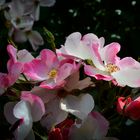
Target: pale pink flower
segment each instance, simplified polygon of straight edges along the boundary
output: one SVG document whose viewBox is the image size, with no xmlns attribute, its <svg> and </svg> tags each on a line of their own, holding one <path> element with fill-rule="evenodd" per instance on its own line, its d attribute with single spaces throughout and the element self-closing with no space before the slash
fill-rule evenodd
<svg viewBox="0 0 140 140">
<path fill-rule="evenodd" d="M 104 43 L 104 38 L 98 38 L 96 35 L 92 34 L 87 34 L 82 37 L 80 33 L 76 32 L 69 35 L 66 40 L 65 45 L 61 48 L 57 50 L 57 54 L 64 57 L 69 57 L 75 59 L 89 60 L 91 65 L 84 65 L 85 73 L 90 76 L 94 77 L 98 80 L 114 81 L 112 83 L 117 84 L 121 86 L 125 86 L 126 85 L 132 87 L 140 87 L 140 74 L 139 76 L 140 70 L 140 63 L 130 57 L 127 57 L 120 60 L 120 59 L 117 55 L 117 54 L 120 50 L 120 45 L 117 43 L 112 43 L 103 47 Z"/>
<path fill-rule="evenodd" d="M 66 82 L 65 79 L 71 75 L 73 71 L 76 67 L 75 63 L 71 63 L 64 61 L 59 61 L 55 53 L 50 50 L 45 49 L 40 52 L 40 56 L 37 58 L 28 63 L 26 63 L 24 69 L 24 73 L 26 76 L 32 80 L 36 81 L 41 82 L 40 87 L 54 89 L 52 88 L 57 88 L 63 86 L 65 83 Z"/>
<path fill-rule="evenodd" d="M 74 57 L 84 60 L 88 59 L 92 59 L 93 57 L 93 53 L 92 53 L 94 48 L 92 47 L 95 46 L 102 46 L 104 43 L 104 38 L 99 38 L 94 34 L 90 33 L 85 35 L 82 37 L 82 36 L 79 32 L 75 32 L 71 34 L 66 38 L 66 41 L 63 47 L 63 44 L 62 47 L 59 49 L 57 49 L 57 54 L 60 55 L 68 57 Z"/>
<path fill-rule="evenodd" d="M 45 109 L 44 104 L 41 99 L 37 96 L 32 94 L 27 94 L 23 92 L 21 96 L 21 101 L 17 102 L 18 103 L 13 102 L 9 102 L 5 105 L 4 110 L 4 114 L 8 122 L 14 126 L 15 124 L 15 123 L 19 122 L 14 131 L 14 135 L 16 140 L 24 140 L 25 138 L 31 140 L 35 140 L 35 138 L 32 129 L 33 122 L 39 121 L 44 114 L 45 113 Z"/>
<path fill-rule="evenodd" d="M 79 70 L 76 72 L 75 72 L 72 74 L 67 78 L 65 86 L 63 88 L 67 91 L 69 92 L 75 89 L 77 89 L 81 90 L 86 88 L 90 86 L 94 86 L 96 85 L 92 82 L 90 77 L 86 77 L 85 79 L 79 80 L 80 78 Z"/>
<path fill-rule="evenodd" d="M 12 58 L 14 62 L 19 62 L 24 64 L 24 63 L 32 61 L 34 58 L 29 51 L 25 49 L 19 50 L 18 50 L 10 44 L 7 46 L 7 49 L 11 58 L 11 60 Z"/>
<path fill-rule="evenodd" d="M 87 119 L 86 117 L 80 125 L 79 122 L 72 125 L 69 132 L 69 140 L 96 140 L 94 139 L 99 140 L 117 140 L 116 138 L 106 137 L 109 127 L 109 122 L 98 112 L 91 112 L 87 117 Z"/>
<path fill-rule="evenodd" d="M 52 126 L 56 125 L 60 123 L 66 119 L 67 118 L 69 113 L 72 114 L 78 118 L 82 120 L 87 117 L 87 115 L 91 112 L 94 107 L 94 101 L 91 95 L 89 94 L 81 94 L 80 96 L 68 95 L 66 97 L 62 98 L 60 98 L 56 95 L 57 96 L 53 98 L 47 103 L 46 104 L 46 113 L 45 117 L 42 118 L 41 122 L 42 126 L 46 127 L 49 131 L 52 127 Z"/>
<path fill-rule="evenodd" d="M 65 120 L 68 116 L 69 113 L 72 114 L 78 118 L 82 120 L 86 118 L 89 113 L 91 112 L 94 107 L 94 102 L 93 98 L 90 94 L 86 93 L 84 93 L 78 96 L 71 95 L 67 95 L 63 97 L 61 97 L 61 94 L 63 94 L 63 91 L 55 90 L 41 89 L 43 88 L 35 87 L 31 92 L 37 95 L 42 99 L 45 104 L 46 111 L 45 114 L 41 120 L 41 125 L 45 127 L 49 130 L 54 126 L 60 123 Z"/>
</svg>

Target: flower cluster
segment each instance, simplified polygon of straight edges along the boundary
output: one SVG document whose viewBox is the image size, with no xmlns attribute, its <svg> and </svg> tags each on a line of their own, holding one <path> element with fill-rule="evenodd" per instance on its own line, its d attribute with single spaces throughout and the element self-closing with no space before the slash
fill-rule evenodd
<svg viewBox="0 0 140 140">
<path fill-rule="evenodd" d="M 107 136 L 110 125 L 109 121 L 105 118 L 97 107 L 96 102 L 92 93 L 88 92 L 88 88 L 92 89 L 96 88 L 96 81 L 104 81 L 111 82 L 114 86 L 123 88 L 124 86 L 128 86 L 131 88 L 136 88 L 140 87 L 140 63 L 129 56 L 122 59 L 116 55 L 120 50 L 120 45 L 117 43 L 112 43 L 104 46 L 104 37 L 98 38 L 95 34 L 91 33 L 87 34 L 82 37 L 78 31 L 67 36 L 65 44 L 60 49 L 56 49 L 56 52 L 48 49 L 43 49 L 37 57 L 34 57 L 27 49 L 19 50 L 9 44 L 7 47 L 7 51 L 9 55 L 9 59 L 7 63 L 7 73 L 0 73 L 0 92 L 1 96 L 14 96 L 17 98 L 5 104 L 4 109 L 4 114 L 6 119 L 11 125 L 10 130 L 13 134 L 16 140 L 28 139 L 32 140 L 35 139 L 33 126 L 34 122 L 38 122 L 46 131 L 49 140 L 78 140 L 76 139 L 85 140 L 115 140 L 118 138 Z M 117 102 L 116 109 L 118 113 L 131 119 L 136 120 L 140 119 L 140 102 L 138 96 L 134 101 L 129 97 L 125 97 L 123 96 L 118 98 L 114 97 Z M 27 87 L 22 87 L 25 83 Z M 21 86 L 19 90 L 18 85 Z"/>
<path fill-rule="evenodd" d="M 105 40 L 102 36 L 101 38 L 92 33 L 88 33 L 83 36 L 79 32 L 75 32 L 67 36 L 64 44 L 60 47 L 56 48 L 52 47 L 52 49 L 44 48 L 37 55 L 37 51 L 35 54 L 26 49 L 20 49 L 12 42 L 8 43 L 7 48 L 7 53 L 9 57 L 7 63 L 7 71 L 0 71 L 0 99 L 6 98 L 3 108 L 3 115 L 8 127 L 8 135 L 5 139 L 26 140 L 34 140 L 38 138 L 52 140 L 117 140 L 120 138 L 117 133 L 122 124 L 128 125 L 129 122 L 133 123 L 135 121 L 140 120 L 140 98 L 139 94 L 140 84 L 140 63 L 131 57 L 120 58 L 118 54 L 121 48 L 119 43 L 115 42 L 105 45 Z M 13 0 L 7 4 L 4 0 L 0 0 L 0 10 L 2 10 L 5 18 L 7 27 L 9 31 L 8 34 L 16 42 L 24 42 L 28 40 L 35 51 L 37 50 L 39 45 L 43 45 L 44 41 L 39 32 L 32 30 L 34 22 L 39 20 L 39 16 L 40 6 L 53 6 L 56 0 Z M 49 31 L 48 35 L 49 35 L 53 38 Z M 44 32 L 48 32 L 46 28 Z"/>
</svg>

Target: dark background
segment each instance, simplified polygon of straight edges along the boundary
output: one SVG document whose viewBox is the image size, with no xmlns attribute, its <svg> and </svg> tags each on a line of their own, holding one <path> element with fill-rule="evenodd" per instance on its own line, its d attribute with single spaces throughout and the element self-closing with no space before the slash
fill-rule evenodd
<svg viewBox="0 0 140 140">
<path fill-rule="evenodd" d="M 94 33 L 99 37 L 103 36 L 104 38 L 105 36 L 105 44 L 107 44 L 113 42 L 118 42 L 120 43 L 122 47 L 121 49 L 120 56 L 124 57 L 125 56 L 131 56 L 135 58 L 137 60 L 140 55 L 140 49 L 139 42 L 140 34 L 139 36 L 140 28 L 140 0 L 86 0 L 56 0 L 56 3 L 53 7 L 49 8 L 42 8 L 41 11 L 41 22 L 42 26 L 46 26 L 54 35 L 56 39 L 57 48 L 58 47 L 65 42 L 65 37 L 69 35 L 71 33 L 77 31 L 81 32 L 83 35 L 87 33 Z"/>
</svg>

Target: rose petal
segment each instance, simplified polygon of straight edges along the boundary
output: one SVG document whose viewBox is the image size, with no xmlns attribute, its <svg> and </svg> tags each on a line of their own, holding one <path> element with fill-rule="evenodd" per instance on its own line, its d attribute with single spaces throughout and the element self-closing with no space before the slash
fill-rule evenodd
<svg viewBox="0 0 140 140">
<path fill-rule="evenodd" d="M 59 105 L 60 101 L 60 100 L 59 98 L 55 98 L 51 100 L 46 104 L 46 112 L 44 116 L 41 121 L 42 126 L 46 127 L 49 131 L 52 127 L 53 126 L 60 123 L 60 122 L 64 121 L 67 117 L 68 113 L 60 109 Z"/>
<path fill-rule="evenodd" d="M 31 107 L 31 112 L 33 120 L 34 121 L 39 121 L 41 119 L 45 112 L 45 107 L 43 102 L 40 97 L 37 96 L 33 94 L 30 93 L 32 92 L 25 92 L 23 91 L 21 95 L 21 100 L 28 101 L 30 103 Z"/>
<path fill-rule="evenodd" d="M 87 117 L 87 115 L 91 112 L 94 107 L 94 101 L 91 95 L 89 94 L 81 94 L 81 95 L 77 97 L 72 95 L 69 95 L 62 99 L 61 98 L 60 105 L 61 109 L 74 115 L 79 118 L 83 120 L 83 119 Z"/>
</svg>

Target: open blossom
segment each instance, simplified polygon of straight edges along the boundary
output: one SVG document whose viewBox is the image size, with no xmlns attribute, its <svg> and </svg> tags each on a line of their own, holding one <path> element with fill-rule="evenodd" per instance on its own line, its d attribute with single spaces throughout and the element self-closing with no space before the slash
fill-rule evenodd
<svg viewBox="0 0 140 140">
<path fill-rule="evenodd" d="M 96 66 L 86 65 L 85 66 L 85 72 L 87 75 L 95 77 L 97 80 L 101 80 L 111 81 L 111 80 L 116 84 L 122 86 L 127 86 L 125 85 L 132 87 L 139 87 L 140 85 L 140 74 L 139 76 L 140 70 L 140 63 L 130 57 L 126 57 L 122 59 L 120 59 L 117 55 L 120 49 L 120 45 L 117 43 L 112 43 L 108 45 L 102 48 L 101 48 L 97 51 L 99 55 L 97 56 L 99 56 L 97 60 L 100 63 L 93 64 Z"/>
<path fill-rule="evenodd" d="M 44 114 L 45 112 L 44 104 L 41 99 L 37 96 L 32 94 L 27 94 L 23 92 L 21 96 L 21 101 L 17 102 L 9 102 L 5 105 L 4 110 L 4 114 L 8 122 L 13 125 L 12 126 L 11 129 L 13 128 L 15 130 L 12 130 L 14 134 L 16 140 L 25 140 L 23 139 L 35 140 L 35 137 L 33 133 L 32 128 L 33 122 L 39 121 Z"/>
<path fill-rule="evenodd" d="M 133 99 L 129 97 L 127 98 L 123 97 L 119 97 L 118 99 L 117 106 L 117 111 L 121 114 L 126 116 L 134 120 L 140 120 L 140 97 L 139 97 L 134 100 L 131 100 Z"/>
<path fill-rule="evenodd" d="M 74 125 L 74 120 L 70 119 L 67 119 L 65 120 L 59 124 L 49 132 L 48 140 L 68 140 L 69 132 L 70 128 L 72 125 L 73 123 Z"/>
<path fill-rule="evenodd" d="M 24 74 L 29 78 L 32 80 L 41 82 L 40 87 L 54 89 L 52 88 L 57 88 L 63 86 L 65 83 L 66 82 L 65 79 L 70 76 L 77 67 L 75 63 L 71 62 L 61 61 L 57 58 L 56 54 L 50 50 L 45 49 L 40 52 L 40 56 L 38 58 L 34 59 L 30 62 L 25 64 L 24 70 Z"/>
<path fill-rule="evenodd" d="M 91 112 L 80 125 L 75 123 L 75 124 L 72 125 L 69 131 L 69 140 L 117 140 L 116 138 L 110 137 L 106 137 L 109 127 L 109 123 L 100 113 L 96 112 Z"/>
<path fill-rule="evenodd" d="M 86 74 L 90 76 L 94 77 L 98 80 L 102 80 L 111 81 L 116 84 L 122 86 L 139 87 L 140 87 L 140 74 L 139 76 L 140 70 L 140 63 L 130 57 L 126 57 L 122 59 L 120 59 L 117 55 L 117 54 L 120 50 L 120 46 L 119 44 L 114 42 L 103 47 L 104 43 L 104 38 L 98 38 L 96 35 L 92 34 L 87 34 L 82 37 L 84 38 L 81 38 L 81 34 L 77 32 L 68 36 L 66 40 L 65 45 L 61 48 L 57 50 L 58 55 L 61 55 L 67 57 L 75 57 L 84 60 L 89 60 L 91 61 L 91 65 L 84 64 L 84 69 Z"/>
<path fill-rule="evenodd" d="M 94 102 L 93 98 L 90 94 L 86 93 L 80 94 L 79 96 L 71 95 L 69 90 L 69 94 L 68 92 L 61 89 L 54 90 L 50 90 L 38 87 L 35 87 L 31 92 L 39 96 L 43 101 L 45 105 L 46 111 L 44 116 L 41 120 L 41 124 L 49 130 L 54 126 L 60 123 L 65 120 L 68 116 L 69 113 L 72 114 L 78 118 L 82 120 L 87 117 L 87 115 L 91 112 L 94 107 Z"/>
<path fill-rule="evenodd" d="M 80 96 L 68 95 L 64 98 L 60 98 L 57 96 L 56 96 L 53 98 L 47 103 L 46 104 L 46 110 L 45 115 L 47 117 L 43 117 L 41 121 L 42 126 L 46 127 L 49 131 L 52 127 L 52 126 L 56 125 L 60 123 L 65 120 L 68 116 L 69 113 L 72 114 L 82 120 L 91 112 L 94 107 L 94 101 L 91 95 L 89 94 L 81 94 Z"/>
</svg>

